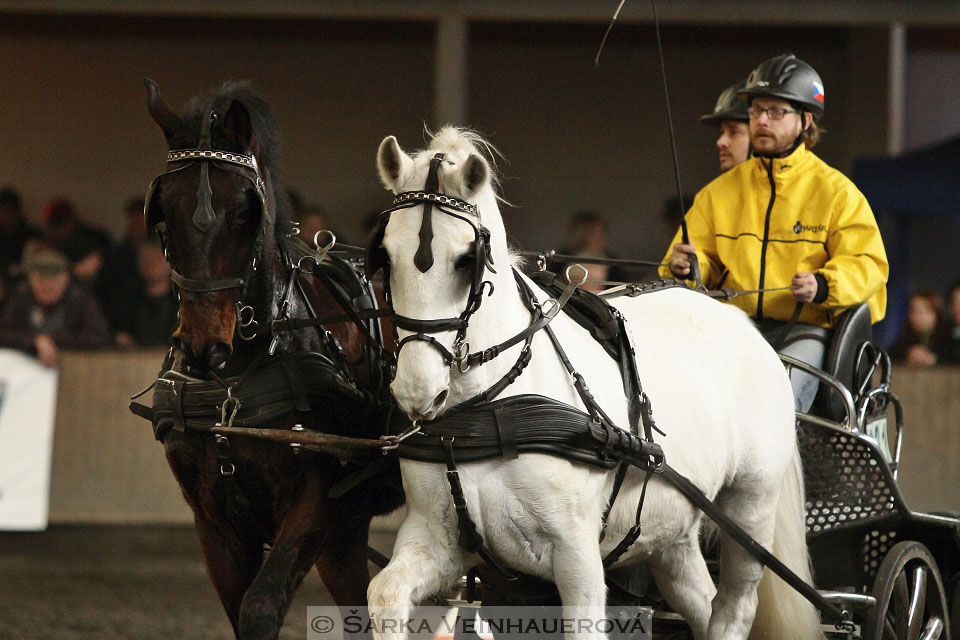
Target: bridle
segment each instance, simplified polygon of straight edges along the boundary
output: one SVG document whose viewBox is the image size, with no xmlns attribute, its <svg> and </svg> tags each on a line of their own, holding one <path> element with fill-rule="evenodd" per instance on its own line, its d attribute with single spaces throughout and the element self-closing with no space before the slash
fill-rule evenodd
<svg viewBox="0 0 960 640">
<path fill-rule="evenodd" d="M 266 189 L 255 156 L 211 149 L 211 127 L 218 117 L 214 110 L 210 109 L 203 114 L 200 136 L 197 148 L 172 150 L 167 153 L 166 164 L 182 164 L 157 176 L 149 185 L 145 199 L 144 214 L 148 232 L 156 229 L 160 236 L 164 252 L 171 267 L 171 279 L 179 290 L 197 293 L 205 293 L 230 289 L 240 289 L 240 294 L 235 302 L 236 324 L 236 333 L 242 340 L 249 341 L 257 336 L 258 323 L 255 319 L 254 307 L 244 304 L 249 284 L 260 260 L 267 226 L 274 223 L 267 202 Z M 210 166 L 233 173 L 249 181 L 257 194 L 261 205 L 261 217 L 252 256 L 242 276 L 216 279 L 195 279 L 184 276 L 172 262 L 166 248 L 166 225 L 159 203 L 157 189 L 164 177 L 178 173 L 199 163 L 200 177 L 197 189 L 197 204 L 192 219 L 193 225 L 202 233 L 207 233 L 217 221 L 212 205 L 212 190 L 209 179 Z"/>
<path fill-rule="evenodd" d="M 431 160 L 424 190 L 399 193 L 393 199 L 394 206 L 380 213 L 378 217 L 378 226 L 366 250 L 366 269 L 368 279 L 380 269 L 389 267 L 382 241 L 391 214 L 398 210 L 424 205 L 419 236 L 419 244 L 413 263 L 423 274 L 433 266 L 432 241 L 433 237 L 432 220 L 434 210 L 469 224 L 474 232 L 473 271 L 466 307 L 458 317 L 428 320 L 412 318 L 394 313 L 394 323 L 396 327 L 413 333 L 398 341 L 396 352 L 397 358 L 402 347 L 414 341 L 427 342 L 439 352 L 448 366 L 457 366 L 463 374 L 474 364 L 479 364 L 491 358 L 480 359 L 482 353 L 470 354 L 466 334 L 471 316 L 479 309 L 485 291 L 493 292 L 493 282 L 483 280 L 486 269 L 495 273 L 490 245 L 490 231 L 480 223 L 480 214 L 478 206 L 439 192 L 439 167 L 445 156 L 438 152 Z M 457 331 L 452 352 L 431 335 L 453 330 Z M 385 282 L 389 296 L 389 275 Z"/>
</svg>

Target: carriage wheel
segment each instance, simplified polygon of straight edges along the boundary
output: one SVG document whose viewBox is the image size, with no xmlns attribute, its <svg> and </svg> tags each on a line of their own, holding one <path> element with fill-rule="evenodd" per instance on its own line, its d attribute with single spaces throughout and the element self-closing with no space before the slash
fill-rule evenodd
<svg viewBox="0 0 960 640">
<path fill-rule="evenodd" d="M 894 546 L 885 557 L 878 570 L 872 593 L 878 603 L 869 613 L 863 631 L 863 639 L 868 640 L 919 640 L 936 639 L 949 640 L 946 599 L 940 575 L 933 557 L 924 545 L 915 541 L 903 541 Z"/>
</svg>

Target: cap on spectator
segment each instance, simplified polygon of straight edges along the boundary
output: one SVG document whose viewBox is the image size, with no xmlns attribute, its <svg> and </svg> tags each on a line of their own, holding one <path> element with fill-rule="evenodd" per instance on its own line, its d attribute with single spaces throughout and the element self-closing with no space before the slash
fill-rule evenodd
<svg viewBox="0 0 960 640">
<path fill-rule="evenodd" d="M 73 206 L 67 201 L 62 199 L 56 199 L 47 203 L 44 207 L 41 214 L 42 219 L 48 224 L 54 226 L 58 226 L 74 218 L 75 214 Z"/>
<path fill-rule="evenodd" d="M 30 242 L 24 247 L 22 264 L 24 271 L 38 275 L 50 277 L 58 275 L 69 269 L 69 262 L 67 258 L 54 248 L 46 244 L 37 242 Z"/>
</svg>

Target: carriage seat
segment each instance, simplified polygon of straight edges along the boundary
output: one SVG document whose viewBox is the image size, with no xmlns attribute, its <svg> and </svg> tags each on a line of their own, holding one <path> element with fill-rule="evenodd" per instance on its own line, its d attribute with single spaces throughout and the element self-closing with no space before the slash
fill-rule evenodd
<svg viewBox="0 0 960 640">
<path fill-rule="evenodd" d="M 839 380 L 851 393 L 857 402 L 857 392 L 869 368 L 862 363 L 860 369 L 855 371 L 857 353 L 862 344 L 872 340 L 872 324 L 870 310 L 865 302 L 845 310 L 835 325 L 833 337 L 826 352 L 822 369 Z M 821 384 L 811 410 L 812 414 L 839 422 L 845 419 L 844 404 L 839 394 L 827 384 Z"/>
</svg>

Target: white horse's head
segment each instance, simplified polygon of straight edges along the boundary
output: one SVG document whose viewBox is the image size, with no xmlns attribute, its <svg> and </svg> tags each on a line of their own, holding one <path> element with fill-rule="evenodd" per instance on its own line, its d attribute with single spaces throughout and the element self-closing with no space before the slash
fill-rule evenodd
<svg viewBox="0 0 960 640">
<path fill-rule="evenodd" d="M 381 242 L 389 262 L 391 294 L 401 343 L 396 376 L 391 389 L 401 409 L 413 419 L 431 419 L 443 411 L 450 391 L 452 356 L 462 354 L 468 345 L 457 339 L 465 336 L 454 319 L 462 318 L 469 302 L 482 296 L 482 279 L 490 279 L 491 260 L 501 273 L 510 273 L 503 226 L 497 206 L 491 167 L 477 147 L 489 147 L 477 134 L 448 126 L 434 136 L 428 149 L 411 155 L 405 154 L 393 136 L 385 138 L 378 149 L 378 168 L 385 188 L 410 199 L 397 203 L 411 205 L 391 212 Z M 422 323 L 440 320 L 452 320 L 446 323 Z"/>
</svg>

